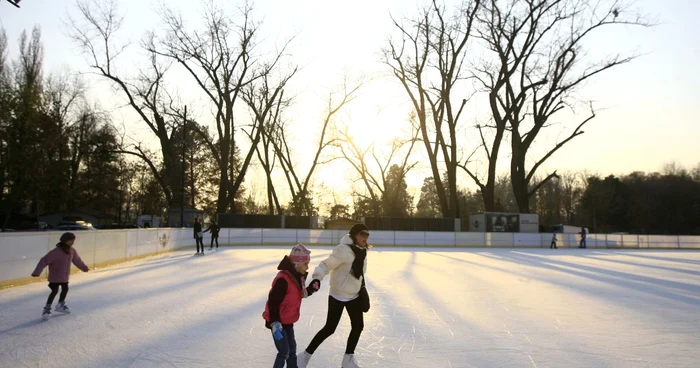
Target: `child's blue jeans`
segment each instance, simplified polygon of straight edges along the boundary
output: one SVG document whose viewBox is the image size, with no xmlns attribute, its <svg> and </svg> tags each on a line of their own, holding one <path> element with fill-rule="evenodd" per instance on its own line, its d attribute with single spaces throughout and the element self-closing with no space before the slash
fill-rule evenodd
<svg viewBox="0 0 700 368">
<path fill-rule="evenodd" d="M 297 368 L 297 361 L 296 352 L 297 346 L 293 326 L 288 328 L 283 328 L 282 333 L 283 338 L 280 340 L 273 340 L 278 351 L 273 367 L 274 368 L 283 368 L 286 362 L 288 368 Z"/>
</svg>

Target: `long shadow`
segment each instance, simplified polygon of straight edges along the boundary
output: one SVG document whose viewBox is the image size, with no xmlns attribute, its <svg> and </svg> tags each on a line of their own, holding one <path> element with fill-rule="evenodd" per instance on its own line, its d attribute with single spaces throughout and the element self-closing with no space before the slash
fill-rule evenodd
<svg viewBox="0 0 700 368">
<path fill-rule="evenodd" d="M 0 331 L 0 335 L 7 334 L 24 329 L 33 327 L 41 324 L 48 323 L 48 321 L 45 321 L 38 317 L 36 319 L 28 321 L 22 324 Z M 65 316 L 67 314 L 57 313 L 57 312 L 52 315 L 51 320 Z"/>
<path fill-rule="evenodd" d="M 158 264 L 152 267 L 138 269 L 133 271 L 120 273 L 121 274 L 96 279 L 88 280 L 84 282 L 81 282 L 81 285 L 86 286 L 124 278 L 134 276 L 144 272 L 149 272 L 170 266 L 174 263 L 187 262 L 193 262 L 204 259 L 194 256 L 190 256 L 171 260 L 173 261 Z M 278 260 L 253 265 L 237 271 L 238 272 L 243 272 L 280 263 Z M 106 268 L 104 272 L 109 271 Z"/>
<path fill-rule="evenodd" d="M 278 264 L 280 260 L 276 260 L 253 265 L 237 269 L 223 269 L 216 273 L 204 273 L 193 277 L 188 273 L 183 273 L 181 268 L 171 271 L 171 273 L 165 275 L 156 273 L 145 278 L 141 273 L 157 270 L 165 266 L 160 264 L 151 268 L 143 268 L 137 272 L 127 272 L 114 276 L 107 276 L 99 279 L 77 282 L 71 285 L 71 291 L 69 295 L 74 295 L 76 289 L 86 289 L 93 286 L 132 277 L 136 277 L 139 282 L 147 282 L 152 279 L 160 283 L 164 280 L 170 281 L 155 288 L 147 288 L 139 293 L 133 294 L 127 294 L 131 298 L 124 298 L 125 293 L 117 294 L 111 294 L 103 296 L 110 306 L 114 306 L 129 302 L 133 300 L 156 297 L 162 295 L 172 292 L 177 292 L 191 285 L 195 285 L 205 283 L 209 284 L 214 281 L 219 280 L 232 273 L 236 275 L 263 268 L 268 268 L 274 270 L 272 266 Z M 28 302 L 29 300 L 46 297 L 44 295 L 40 297 L 34 293 L 22 297 L 7 301 L 7 303 L 15 304 Z M 0 303 L 0 309 L 8 307 L 4 301 Z"/>
<path fill-rule="evenodd" d="M 632 266 L 650 268 L 668 271 L 683 273 L 695 276 L 700 276 L 700 271 L 696 271 L 663 266 L 653 264 L 649 264 L 639 263 L 627 261 L 616 259 L 609 259 L 602 257 L 598 257 L 594 255 L 590 255 L 586 254 L 581 256 L 583 257 L 599 261 L 628 265 Z"/>
<path fill-rule="evenodd" d="M 433 362 L 447 364 L 448 357 L 453 356 L 452 352 L 466 352 L 452 333 L 447 333 L 454 327 L 448 324 L 458 318 L 464 322 L 459 326 L 471 331 L 477 331 L 478 327 L 455 311 L 438 302 L 435 294 L 443 290 L 426 289 L 422 284 L 422 279 L 416 276 L 416 268 L 428 268 L 436 272 L 445 271 L 422 263 L 417 265 L 417 255 L 412 251 L 404 267 L 399 267 L 402 283 L 411 294 L 420 296 L 419 298 L 403 299 L 396 295 L 399 289 L 376 282 L 370 283 L 369 290 L 373 303 L 374 313 L 379 313 L 382 320 L 379 327 L 383 327 L 388 322 L 388 332 L 395 332 L 394 336 L 377 336 L 375 332 L 382 332 L 382 329 L 370 329 L 369 333 L 372 334 L 372 342 L 361 344 L 360 350 L 367 353 L 382 357 L 382 363 L 399 362 L 404 365 L 408 362 L 414 362 L 419 357 Z M 419 311 L 432 311 L 442 324 L 423 323 Z M 417 350 L 403 354 L 395 348 L 405 344 L 417 345 Z M 413 335 L 402 332 L 393 326 L 407 323 L 412 327 Z M 441 348 L 437 353 L 434 349 L 423 350 L 427 345 L 431 343 Z M 394 357 L 388 360 L 385 350 L 391 350 Z M 454 343 L 440 345 L 438 341 L 448 341 L 453 338 Z M 424 335 L 429 335 L 425 341 L 415 341 Z M 392 345 L 385 346 L 381 343 L 387 339 Z M 497 366 L 488 362 L 483 362 L 483 366 Z M 482 350 L 475 347 L 474 351 Z M 391 318 L 382 318 L 386 316 L 391 316 Z M 392 342 L 392 338 L 399 340 Z M 452 364 L 458 364 L 455 360 Z"/>
<path fill-rule="evenodd" d="M 113 266 L 104 267 L 98 270 L 90 271 L 95 274 L 114 271 L 119 270 L 132 269 L 140 267 L 151 266 L 164 263 L 172 263 L 178 260 L 191 257 L 191 254 L 182 254 L 180 255 L 173 255 L 168 257 L 156 255 L 152 257 L 156 257 L 159 259 L 146 259 L 142 262 L 137 263 L 129 265 Z M 138 262 L 138 260 L 134 260 L 132 261 L 126 261 L 129 262 Z"/>
<path fill-rule="evenodd" d="M 101 300 L 111 307 L 126 303 L 132 300 L 137 300 L 141 301 L 153 298 L 162 298 L 167 295 L 180 292 L 193 286 L 206 284 L 208 288 L 220 286 L 224 287 L 232 284 L 244 282 L 255 275 L 244 277 L 238 276 L 253 270 L 257 270 L 272 264 L 276 265 L 280 261 L 275 261 L 260 265 L 256 265 L 234 270 L 224 270 L 214 273 L 205 273 L 192 277 L 187 277 L 184 282 L 180 279 L 171 279 L 171 283 L 164 284 L 156 288 L 145 288 L 141 292 L 134 294 L 128 294 L 128 299 L 121 295 L 112 294 L 101 297 Z M 270 267 L 268 271 L 272 273 L 277 270 Z M 159 280 L 163 275 L 158 275 Z"/>
<path fill-rule="evenodd" d="M 630 251 L 608 251 L 612 254 L 617 254 L 626 256 L 631 257 L 636 257 L 646 259 L 651 259 L 670 262 L 683 263 L 695 265 L 700 265 L 700 260 L 685 259 L 656 256 L 646 255 L 649 254 L 653 254 L 657 251 L 653 250 L 647 250 L 645 254 L 643 255 L 635 254 Z M 673 249 L 669 249 L 669 251 L 673 251 Z"/>
<path fill-rule="evenodd" d="M 162 358 L 157 358 L 161 364 L 177 366 L 172 362 L 167 359 L 177 359 L 182 366 L 190 366 L 202 364 L 212 364 L 211 357 L 186 356 L 185 354 L 172 354 L 173 350 L 166 348 L 172 345 L 173 339 L 179 345 L 184 343 L 188 346 L 188 352 L 197 352 L 196 346 L 201 342 L 197 340 L 185 341 L 181 338 L 183 331 L 207 331 L 211 336 L 222 330 L 229 329 L 232 321 L 238 320 L 237 316 L 244 317 L 250 316 L 254 312 L 258 312 L 264 308 L 265 296 L 251 301 L 227 317 L 225 321 L 221 321 L 221 316 L 215 315 L 203 320 L 197 321 L 193 320 L 187 323 L 178 323 L 177 328 L 167 335 L 148 341 L 139 341 L 138 351 L 134 351 L 133 347 L 129 344 L 125 344 L 119 351 L 114 352 L 108 356 L 96 356 L 90 361 L 97 366 L 109 366 L 116 361 L 121 366 L 137 366 L 145 360 L 153 359 L 153 356 L 166 356 Z M 241 351 L 241 356 L 236 360 L 240 362 L 245 360 L 245 354 L 246 348 L 236 349 Z M 271 353 L 271 357 L 275 356 Z"/>
<path fill-rule="evenodd" d="M 674 281 L 660 280 L 654 278 L 610 270 L 601 269 L 596 267 L 582 265 L 563 261 L 547 262 L 537 259 L 533 256 L 527 256 L 511 251 L 503 258 L 512 262 L 534 267 L 538 267 L 569 274 L 635 290 L 641 293 L 683 302 L 696 307 L 700 301 L 699 299 L 694 298 L 668 291 L 668 288 L 686 291 L 691 294 L 700 295 L 700 287 Z M 543 280 L 545 281 L 564 285 L 569 288 L 574 285 L 559 283 L 555 278 Z M 600 290 L 596 293 L 598 296 L 605 291 Z M 651 286 L 656 290 L 650 290 Z M 580 289 L 584 286 L 578 286 Z"/>
<path fill-rule="evenodd" d="M 471 261 L 464 259 L 435 252 L 428 252 L 428 254 L 449 259 L 452 260 L 468 264 L 472 266 L 479 267 L 496 271 L 507 273 L 514 273 L 513 271 L 506 268 L 502 268 Z M 490 258 L 496 260 L 500 260 L 499 258 L 487 256 Z M 480 256 L 485 256 L 485 255 L 469 252 L 472 254 L 477 254 Z M 525 275 L 519 273 L 515 273 L 524 277 Z"/>
<path fill-rule="evenodd" d="M 473 352 L 485 351 L 492 360 L 495 355 L 500 356 L 504 352 L 516 353 L 523 356 L 524 360 L 530 359 L 528 355 L 534 351 L 529 349 L 533 346 L 523 343 L 523 346 L 518 345 L 516 350 L 509 344 L 503 343 L 508 340 L 497 334 L 490 333 L 487 337 L 492 338 L 483 347 L 477 346 Z M 482 268 L 524 278 L 533 278 L 531 275 L 510 269 L 487 265 L 448 255 L 437 253 L 430 253 L 433 255 L 446 258 L 450 260 L 468 264 Z M 560 350 L 565 346 L 560 344 L 558 339 L 550 339 L 548 342 L 555 345 L 554 350 L 566 354 L 585 354 L 586 365 L 591 366 L 604 366 L 609 365 L 608 359 L 602 358 L 596 354 L 590 354 L 583 351 L 571 351 L 567 349 Z M 501 361 L 490 361 L 485 364 L 477 364 L 474 366 L 483 367 L 493 367 L 509 365 L 512 360 L 507 358 Z M 484 250 L 480 255 L 470 251 L 465 253 L 473 254 L 491 259 L 500 262 L 508 262 L 498 257 L 489 250 Z M 543 345 L 537 344 L 534 349 L 535 353 L 542 353 Z M 564 340 L 574 340 L 579 338 L 568 333 Z M 477 344 L 481 343 L 485 339 L 479 338 L 474 342 Z M 461 349 L 460 352 L 467 352 L 472 351 L 467 349 Z M 580 356 L 572 356 L 572 359 L 580 359 Z M 471 322 L 465 318 L 462 318 L 467 323 Z M 564 333 L 562 330 L 558 333 Z M 547 347 L 547 351 L 551 350 Z M 470 362 L 472 358 L 470 355 Z"/>
</svg>

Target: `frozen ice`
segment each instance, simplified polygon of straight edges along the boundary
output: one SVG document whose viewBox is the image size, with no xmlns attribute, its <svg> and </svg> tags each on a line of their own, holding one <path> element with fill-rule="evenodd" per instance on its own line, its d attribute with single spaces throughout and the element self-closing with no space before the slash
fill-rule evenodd
<svg viewBox="0 0 700 368">
<path fill-rule="evenodd" d="M 365 328 L 355 355 L 361 367 L 403 368 L 410 367 L 698 367 L 700 357 L 700 252 L 647 250 L 382 248 L 375 248 L 369 253 L 367 279 L 373 307 L 365 316 Z M 276 352 L 270 331 L 265 328 L 261 315 L 278 262 L 292 247 L 231 247 L 196 258 L 189 249 L 73 275 L 67 302 L 73 313 L 66 315 L 57 313 L 48 322 L 40 319 L 49 290 L 44 282 L 0 290 L 0 367 L 271 367 Z M 303 350 L 325 321 L 328 292 L 327 279 L 319 292 L 303 302 L 301 319 L 295 326 L 299 351 Z M 313 355 L 309 368 L 339 368 L 350 326 L 346 315 L 337 330 Z M 312 247 L 311 269 L 330 253 L 332 247 Z"/>
</svg>

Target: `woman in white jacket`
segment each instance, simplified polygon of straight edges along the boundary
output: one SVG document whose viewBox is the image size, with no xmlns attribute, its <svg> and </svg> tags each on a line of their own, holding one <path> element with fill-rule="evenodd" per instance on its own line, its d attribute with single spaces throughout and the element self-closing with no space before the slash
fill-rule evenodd
<svg viewBox="0 0 700 368">
<path fill-rule="evenodd" d="M 328 312 L 325 325 L 315 336 L 305 351 L 298 354 L 297 364 L 299 368 L 306 368 L 311 356 L 324 340 L 334 333 L 342 315 L 343 309 L 347 310 L 351 323 L 351 330 L 348 339 L 341 368 L 357 368 L 358 366 L 354 358 L 354 352 L 364 327 L 363 312 L 363 304 L 359 297 L 363 277 L 367 264 L 366 254 L 369 247 L 367 242 L 369 235 L 369 228 L 363 224 L 356 224 L 334 249 L 331 255 L 314 270 L 312 283 L 321 281 L 330 272 L 330 290 L 328 302 Z"/>
</svg>

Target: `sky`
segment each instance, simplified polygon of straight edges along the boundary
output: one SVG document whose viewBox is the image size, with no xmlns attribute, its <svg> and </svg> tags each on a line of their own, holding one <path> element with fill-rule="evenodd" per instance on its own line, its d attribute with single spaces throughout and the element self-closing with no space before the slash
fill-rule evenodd
<svg viewBox="0 0 700 368">
<path fill-rule="evenodd" d="M 597 117 L 584 128 L 585 133 L 568 144 L 547 162 L 542 171 L 585 171 L 602 174 L 623 174 L 635 171 L 660 171 L 665 163 L 673 161 L 691 169 L 700 163 L 700 149 L 697 143 L 700 132 L 700 76 L 695 70 L 700 61 L 700 25 L 694 15 L 700 14 L 700 2 L 689 0 L 639 0 L 635 7 L 658 22 L 653 28 L 623 27 L 592 37 L 588 51 L 592 57 L 616 54 L 641 54 L 633 62 L 606 73 L 586 85 L 579 93 L 582 100 L 593 100 L 597 111 Z M 292 2 L 267 0 L 254 2 L 254 18 L 261 20 L 265 46 L 278 47 L 290 39 L 288 65 L 297 65 L 302 68 L 288 88 L 295 97 L 295 104 L 285 115 L 293 127 L 293 149 L 302 170 L 308 166 L 329 92 L 337 90 L 346 76 L 350 80 L 366 79 L 358 98 L 339 114 L 337 123 L 348 127 L 360 146 L 375 142 L 380 148 L 391 138 L 405 133 L 410 106 L 405 94 L 395 80 L 387 76 L 387 68 L 381 62 L 380 52 L 393 32 L 390 15 L 398 18 L 415 14 L 422 1 L 383 0 L 343 2 L 309 0 Z M 83 72 L 88 71 L 86 59 L 68 38 L 64 22 L 75 10 L 73 1 L 23 0 L 19 10 L 4 1 L 0 6 L 0 21 L 8 36 L 11 50 L 16 50 L 19 33 L 36 25 L 41 26 L 45 52 L 45 73 L 66 69 Z M 139 63 L 138 43 L 145 31 L 158 28 L 161 22 L 157 12 L 160 1 L 124 0 L 117 3 L 126 20 L 119 38 L 132 44 L 118 65 L 127 73 Z M 91 85 L 91 98 L 100 102 L 102 107 L 111 111 L 115 125 L 124 126 L 140 140 L 153 141 L 135 116 L 128 109 L 118 108 L 124 101 L 105 84 L 95 80 Z M 336 161 L 319 169 L 314 183 L 325 193 L 347 199 L 347 193 L 355 177 L 348 166 Z M 469 103 L 465 117 L 465 129 L 460 133 L 468 152 L 476 144 L 473 125 L 489 118 L 483 95 L 478 95 Z M 191 111 L 204 122 L 208 109 L 197 105 L 202 98 L 192 93 L 191 81 L 175 68 L 169 82 L 191 106 Z M 568 114 L 561 117 L 538 142 L 532 153 L 543 153 L 568 131 L 582 115 Z M 415 158 L 418 164 L 407 178 L 410 194 L 418 195 L 423 178 L 430 172 L 423 147 L 418 147 Z M 199 1 L 171 0 L 167 5 L 180 11 L 196 26 Z M 260 170 L 255 170 L 246 180 L 251 191 L 259 195 L 264 192 Z M 498 166 L 503 173 L 508 170 L 509 154 L 506 150 Z M 473 183 L 463 174 L 459 181 L 463 187 L 475 188 Z M 216 2 L 225 6 L 234 6 L 242 2 Z M 449 7 L 456 1 L 447 1 Z"/>
</svg>

